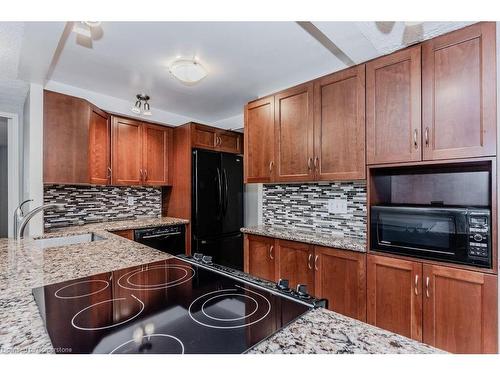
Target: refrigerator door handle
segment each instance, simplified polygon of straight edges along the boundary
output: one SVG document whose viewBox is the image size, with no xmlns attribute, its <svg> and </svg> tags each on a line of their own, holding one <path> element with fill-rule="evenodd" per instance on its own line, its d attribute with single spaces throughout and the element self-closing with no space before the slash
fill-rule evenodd
<svg viewBox="0 0 500 375">
<path fill-rule="evenodd" d="M 223 208 L 222 203 L 222 190 L 221 173 L 219 168 L 217 168 L 217 176 L 218 196 L 218 208 L 217 217 L 219 220 L 222 216 L 222 212 Z"/>
<path fill-rule="evenodd" d="M 222 174 L 223 179 L 224 183 L 224 196 L 223 215 L 225 215 L 226 214 L 228 205 L 228 177 L 225 169 L 223 169 Z"/>
</svg>

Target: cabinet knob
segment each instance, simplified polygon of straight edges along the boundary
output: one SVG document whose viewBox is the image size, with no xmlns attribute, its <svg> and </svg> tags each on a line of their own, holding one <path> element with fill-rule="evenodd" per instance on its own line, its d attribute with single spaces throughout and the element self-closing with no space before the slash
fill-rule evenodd
<svg viewBox="0 0 500 375">
<path fill-rule="evenodd" d="M 425 143 L 426 147 L 429 147 L 429 127 L 426 127 L 424 137 L 425 139 Z"/>
<path fill-rule="evenodd" d="M 269 248 L 269 257 L 272 261 L 274 259 L 273 252 L 274 247 L 272 244 Z"/>
<path fill-rule="evenodd" d="M 312 257 L 314 255 L 310 254 L 309 253 L 308 259 L 308 263 L 307 261 L 308 267 L 308 269 L 312 270 L 312 263 L 311 265 Z"/>
<path fill-rule="evenodd" d="M 314 268 L 317 272 L 319 270 L 318 266 L 317 262 L 318 264 L 319 255 L 316 255 L 314 261 Z"/>
<path fill-rule="evenodd" d="M 271 175 L 274 165 L 274 161 L 270 161 L 269 166 L 269 172 Z"/>
<path fill-rule="evenodd" d="M 112 172 L 111 167 L 108 167 L 107 170 L 107 178 L 111 178 L 111 174 Z"/>
<path fill-rule="evenodd" d="M 307 165 L 309 172 L 312 169 L 313 159 L 314 158 L 309 157 L 307 160 Z"/>
<path fill-rule="evenodd" d="M 416 129 L 414 129 L 414 135 L 413 139 L 414 141 L 414 145 L 415 149 L 418 149 L 418 130 Z"/>
<path fill-rule="evenodd" d="M 319 158 L 320 157 L 316 156 L 314 162 L 314 166 L 317 171 L 319 168 Z"/>
</svg>

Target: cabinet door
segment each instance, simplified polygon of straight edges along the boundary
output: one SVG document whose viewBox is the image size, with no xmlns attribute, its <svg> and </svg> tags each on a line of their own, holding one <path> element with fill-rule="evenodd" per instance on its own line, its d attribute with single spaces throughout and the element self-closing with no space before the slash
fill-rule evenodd
<svg viewBox="0 0 500 375">
<path fill-rule="evenodd" d="M 285 91 L 275 96 L 275 137 L 276 181 L 308 181 L 314 179 L 313 158 L 313 84 L 309 83 Z"/>
<path fill-rule="evenodd" d="M 366 321 L 366 254 L 318 246 L 314 246 L 315 258 L 314 264 L 315 272 L 315 296 L 319 298 L 326 298 L 328 301 L 328 309 L 362 321 Z"/>
<path fill-rule="evenodd" d="M 192 128 L 192 146 L 197 148 L 215 149 L 217 141 L 216 134 L 216 130 L 208 126 L 198 124 L 194 124 Z"/>
<path fill-rule="evenodd" d="M 217 150 L 230 153 L 235 153 L 237 154 L 242 153 L 242 141 L 243 135 L 236 132 L 228 131 L 218 131 L 216 136 L 217 138 Z"/>
<path fill-rule="evenodd" d="M 378 327 L 418 340 L 422 340 L 422 263 L 391 258 L 383 256 L 368 255 L 367 266 L 367 322 Z"/>
<path fill-rule="evenodd" d="M 170 180 L 172 157 L 171 158 L 173 146 L 172 139 L 172 129 L 164 126 L 145 124 L 143 126 L 143 176 L 145 184 L 155 186 L 168 185 L 172 182 Z"/>
<path fill-rule="evenodd" d="M 290 288 L 295 289 L 299 283 L 307 285 L 308 294 L 314 295 L 314 291 L 313 246 L 304 243 L 282 240 L 276 240 L 277 247 L 278 267 L 278 274 L 276 279 L 288 279 L 289 281 Z"/>
<path fill-rule="evenodd" d="M 268 182 L 273 181 L 274 177 L 274 100 L 273 96 L 261 99 L 248 104 L 245 110 L 245 119 L 244 136 L 245 148 L 244 163 L 245 183 Z"/>
<path fill-rule="evenodd" d="M 366 64 L 366 118 L 367 164 L 389 163 L 416 161 L 421 161 L 421 46 L 415 46 L 375 60 Z"/>
<path fill-rule="evenodd" d="M 440 266 L 424 265 L 424 342 L 436 347 L 455 353 L 497 353 L 497 276 Z"/>
<path fill-rule="evenodd" d="M 365 65 L 360 65 L 325 77 L 316 81 L 314 85 L 314 140 L 316 179 L 321 180 L 340 180 L 365 179 Z"/>
<path fill-rule="evenodd" d="M 480 23 L 430 40 L 423 44 L 423 116 L 424 138 L 424 159 L 429 160 L 496 155 L 496 73 L 495 40 L 495 23 Z"/>
<path fill-rule="evenodd" d="M 142 144 L 142 123 L 138 121 L 113 117 L 112 142 L 112 184 L 117 185 L 138 185 L 142 184 Z"/>
<path fill-rule="evenodd" d="M 108 115 L 100 110 L 95 108 L 90 108 L 89 146 L 89 178 L 91 184 L 96 184 L 105 185 L 110 183 L 111 171 L 110 159 L 111 155 L 110 132 L 110 124 Z"/>
<path fill-rule="evenodd" d="M 268 280 L 275 281 L 276 279 L 276 268 L 275 255 L 276 253 L 274 248 L 275 240 L 271 238 L 251 235 L 245 235 L 244 254 L 244 271 L 254 276 Z"/>
</svg>

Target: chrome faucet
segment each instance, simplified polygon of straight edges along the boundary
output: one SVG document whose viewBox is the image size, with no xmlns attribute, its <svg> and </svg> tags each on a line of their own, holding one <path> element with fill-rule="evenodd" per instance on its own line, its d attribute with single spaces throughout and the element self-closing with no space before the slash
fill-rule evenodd
<svg viewBox="0 0 500 375">
<path fill-rule="evenodd" d="M 14 218 L 15 224 L 14 226 L 15 230 L 15 239 L 22 239 L 24 235 L 25 228 L 28 223 L 37 213 L 49 208 L 54 208 L 60 210 L 65 207 L 63 204 L 51 203 L 45 204 L 41 206 L 37 207 L 30 211 L 25 215 L 22 210 L 22 206 L 26 203 L 33 200 L 27 200 L 22 203 L 16 210 L 14 214 Z"/>
</svg>

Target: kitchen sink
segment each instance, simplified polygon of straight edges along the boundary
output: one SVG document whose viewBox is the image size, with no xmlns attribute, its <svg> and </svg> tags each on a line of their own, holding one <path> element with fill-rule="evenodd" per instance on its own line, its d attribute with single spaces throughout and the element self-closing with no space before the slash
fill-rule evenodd
<svg viewBox="0 0 500 375">
<path fill-rule="evenodd" d="M 71 235 L 58 237 L 44 238 L 34 240 L 35 243 L 43 248 L 47 248 L 65 246 L 77 244 L 88 243 L 103 240 L 105 240 L 105 238 L 94 233 L 85 233 L 87 234 Z"/>
</svg>

